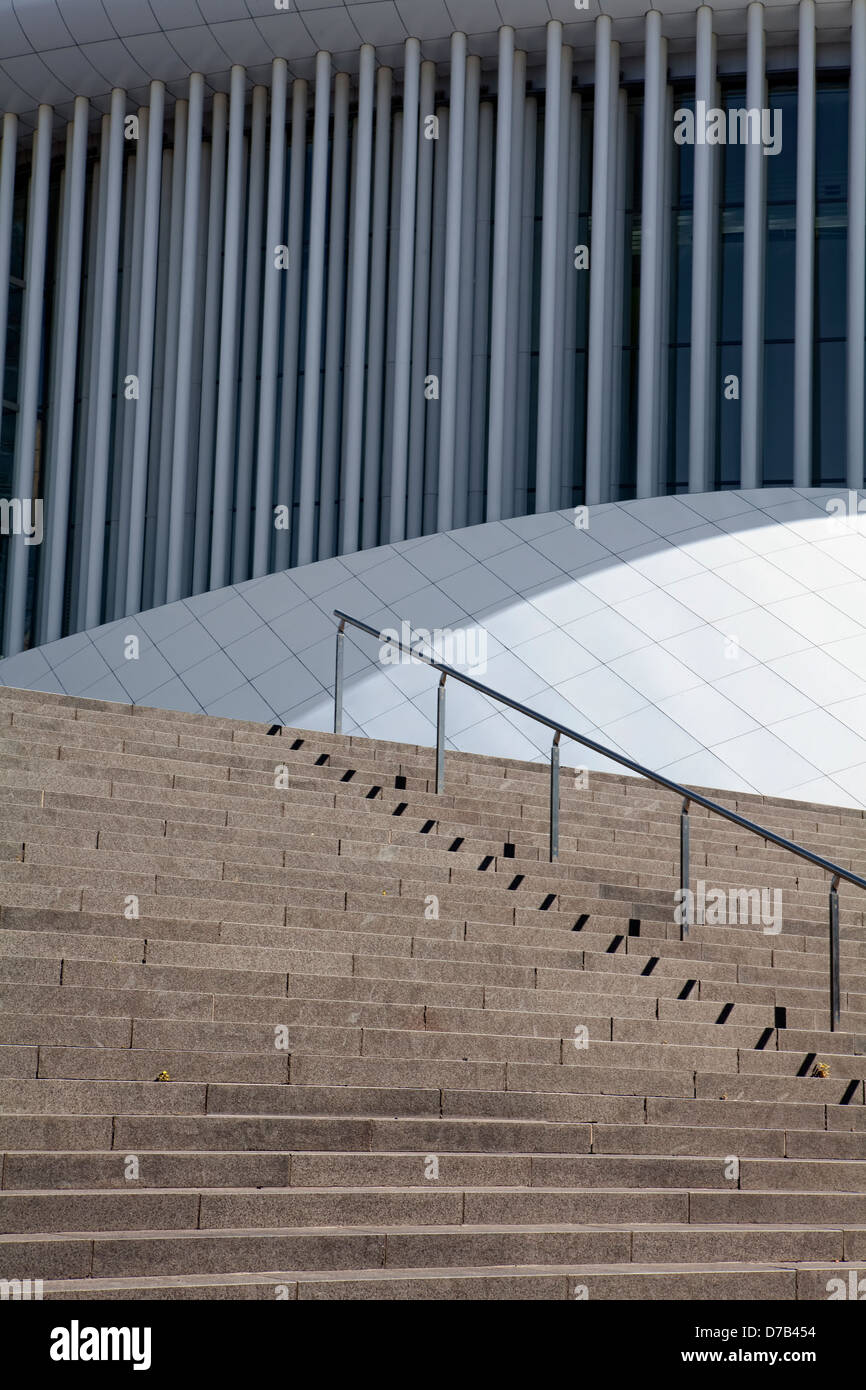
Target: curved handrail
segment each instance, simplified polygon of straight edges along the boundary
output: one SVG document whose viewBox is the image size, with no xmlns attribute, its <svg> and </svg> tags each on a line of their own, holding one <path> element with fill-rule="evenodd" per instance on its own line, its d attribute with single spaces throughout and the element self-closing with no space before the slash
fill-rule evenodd
<svg viewBox="0 0 866 1390">
<path fill-rule="evenodd" d="M 866 890 L 866 880 L 827 859 L 657 772 L 537 711 L 443 662 L 427 655 L 339 609 L 334 609 L 334 615 L 338 620 L 335 695 L 335 732 L 341 732 L 342 708 L 342 639 L 346 623 L 440 671 L 437 729 L 437 793 L 444 784 L 444 682 L 446 678 L 455 679 L 484 695 L 553 730 L 555 734 L 551 767 L 551 861 L 558 855 L 553 826 L 558 829 L 558 798 L 559 738 L 563 736 L 582 745 L 683 798 L 681 829 L 681 888 L 688 887 L 688 808 L 695 804 L 817 866 L 832 876 L 830 895 L 831 992 L 831 1031 L 839 1021 L 838 914 L 837 884 L 842 880 Z M 682 938 L 688 935 L 688 916 L 683 921 Z"/>
</svg>

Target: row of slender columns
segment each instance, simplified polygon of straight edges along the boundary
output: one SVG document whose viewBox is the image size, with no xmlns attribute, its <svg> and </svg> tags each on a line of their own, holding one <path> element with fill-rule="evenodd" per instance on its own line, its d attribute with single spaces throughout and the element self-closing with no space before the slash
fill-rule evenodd
<svg viewBox="0 0 866 1390">
<path fill-rule="evenodd" d="M 560 20 L 547 24 L 543 109 L 526 88 L 526 59 L 507 24 L 500 29 L 496 101 L 482 100 L 480 63 L 461 32 L 452 35 L 448 104 L 436 106 L 436 70 L 413 37 L 403 47 L 397 112 L 394 75 L 368 43 L 360 49 L 356 115 L 351 113 L 351 79 L 317 56 L 308 175 L 308 82 L 290 78 L 285 60 L 273 61 L 270 96 L 235 65 L 228 98 L 215 93 L 207 134 L 204 78 L 195 72 L 174 107 L 172 145 L 165 148 L 165 87 L 153 82 L 136 146 L 125 160 L 126 96 L 117 88 L 101 121 L 99 155 L 87 175 L 89 102 L 79 97 L 65 135 L 52 336 L 43 389 L 43 312 L 53 111 L 39 108 L 32 161 L 14 470 L 16 495 L 30 496 L 35 458 L 46 490 L 46 547 L 39 564 L 38 637 L 52 641 L 63 632 L 65 594 L 72 574 L 72 627 L 316 558 L 526 510 L 535 459 L 535 511 L 568 504 L 579 446 L 574 374 L 578 296 L 588 291 L 585 496 L 589 503 L 611 500 L 619 470 L 624 323 L 626 111 L 610 17 L 596 19 L 589 272 L 571 266 L 578 234 L 581 104 Z M 672 99 L 660 13 L 646 14 L 635 491 L 640 498 L 664 491 Z M 688 486 L 697 492 L 712 487 L 720 383 L 717 379 L 718 151 L 699 141 L 694 152 Z M 793 465 L 797 485 L 811 482 L 815 257 L 816 2 L 800 0 L 799 19 Z M 850 486 L 863 485 L 866 298 L 866 0 L 852 0 L 847 278 L 847 477 Z M 763 385 L 767 162 L 757 142 L 745 148 L 740 436 L 742 486 L 760 485 L 766 408 Z M 0 341 L 5 342 L 18 122 L 4 117 L 0 190 Z M 3 649 L 23 644 L 30 552 L 9 546 Z M 703 4 L 696 13 L 696 98 L 710 107 L 719 102 L 713 12 Z M 747 12 L 746 106 L 766 106 L 764 8 L 754 0 Z M 46 439 L 38 435 L 39 395 L 50 390 Z M 534 439 L 530 435 L 534 342 L 538 353 Z M 275 528 L 274 504 L 287 515 Z"/>
</svg>

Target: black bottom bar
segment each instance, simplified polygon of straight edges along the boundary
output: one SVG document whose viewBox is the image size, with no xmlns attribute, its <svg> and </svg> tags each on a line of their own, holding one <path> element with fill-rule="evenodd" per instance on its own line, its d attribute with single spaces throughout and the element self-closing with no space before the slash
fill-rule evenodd
<svg viewBox="0 0 866 1390">
<path fill-rule="evenodd" d="M 514 1364 L 516 1330 L 525 1356 L 544 1355 L 538 1344 L 528 1348 L 524 1324 L 555 1317 L 557 1332 L 578 1362 L 578 1379 L 598 1383 L 598 1369 L 619 1374 L 680 1371 L 695 1380 L 711 1365 L 735 1373 L 742 1367 L 759 1366 L 769 1373 L 805 1369 L 823 1383 L 851 1359 L 862 1338 L 863 1310 L 854 1305 L 866 1296 L 866 1270 L 862 1270 L 863 1292 L 816 1301 L 792 1302 L 719 1301 L 671 1302 L 596 1301 L 579 1296 L 558 1299 L 559 1309 L 530 1308 L 525 1302 L 509 1313 L 501 1302 L 473 1315 L 469 1325 L 465 1308 L 448 1315 L 439 1300 L 424 1303 L 363 1301 L 363 1305 L 290 1299 L 248 1302 L 140 1301 L 9 1303 L 0 1310 L 7 1356 L 14 1353 L 19 1375 L 37 1374 L 48 1383 L 65 1384 L 70 1376 L 126 1378 L 165 1377 L 167 1372 L 218 1376 L 222 1386 L 232 1377 L 273 1375 L 295 1381 L 302 1344 L 305 1375 L 359 1371 L 373 1331 L 386 1355 L 382 1369 L 387 1380 L 405 1380 L 410 1367 L 403 1359 L 411 1336 L 434 1337 L 430 1354 L 438 1359 L 449 1317 L 477 1331 L 479 1315 L 503 1332 L 493 1344 L 475 1336 L 461 1341 L 459 1354 L 449 1357 L 451 1373 L 483 1366 L 486 1381 L 500 1364 L 511 1385 L 520 1376 Z M 142 1366 L 136 1373 L 133 1361 L 83 1360 L 92 1347 L 101 1347 L 101 1328 L 130 1329 L 128 1345 Z M 363 1342 L 311 1342 L 315 1330 L 347 1327 L 365 1334 Z M 53 1360 L 56 1353 L 78 1354 L 79 1360 Z"/>
</svg>

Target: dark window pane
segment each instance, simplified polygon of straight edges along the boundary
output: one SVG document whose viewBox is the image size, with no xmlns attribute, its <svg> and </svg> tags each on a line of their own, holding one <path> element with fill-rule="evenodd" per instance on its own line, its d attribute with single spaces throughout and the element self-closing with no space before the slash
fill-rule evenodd
<svg viewBox="0 0 866 1390">
<path fill-rule="evenodd" d="M 793 340 L 795 312 L 795 260 L 796 246 L 794 205 L 769 209 L 766 251 L 765 291 L 765 337 L 766 341 Z"/>
<path fill-rule="evenodd" d="M 815 265 L 815 291 L 816 335 L 819 339 L 844 338 L 846 331 L 846 287 L 847 279 L 846 246 L 847 239 L 844 213 L 819 215 Z"/>
<path fill-rule="evenodd" d="M 793 482 L 793 390 L 794 350 L 793 343 L 779 343 L 766 345 L 764 356 L 764 405 L 763 482 L 768 485 Z"/>
<path fill-rule="evenodd" d="M 845 376 L 846 378 L 845 343 L 820 343 L 816 353 L 814 390 L 816 425 L 814 432 L 818 457 L 814 480 L 820 485 L 837 485 L 844 482 L 846 468 L 845 457 L 846 435 Z"/>
<path fill-rule="evenodd" d="M 725 398 L 725 377 L 735 376 L 742 394 L 741 361 L 741 348 L 739 344 L 722 346 L 718 360 L 717 397 L 715 409 L 719 444 L 718 477 L 721 485 L 733 486 L 739 484 L 740 470 L 740 443 L 741 413 L 740 400 Z"/>
</svg>

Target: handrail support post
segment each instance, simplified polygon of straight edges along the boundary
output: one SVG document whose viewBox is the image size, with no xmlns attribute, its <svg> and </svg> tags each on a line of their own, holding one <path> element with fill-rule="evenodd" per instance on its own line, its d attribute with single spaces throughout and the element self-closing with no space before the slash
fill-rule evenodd
<svg viewBox="0 0 866 1390">
<path fill-rule="evenodd" d="M 549 857 L 551 864 L 558 859 L 559 849 L 559 818 L 560 814 L 559 793 L 560 769 L 560 743 L 561 731 L 557 730 L 552 741 L 550 760 L 550 834 Z"/>
<path fill-rule="evenodd" d="M 832 880 L 829 895 L 829 955 L 830 977 L 830 1031 L 837 1031 L 840 1023 L 840 966 L 838 889 L 839 876 L 835 875 Z"/>
<path fill-rule="evenodd" d="M 444 790 L 445 719 L 445 684 L 448 674 L 488 699 L 500 702 L 516 712 L 553 730 L 550 777 L 550 861 L 558 858 L 559 806 L 559 742 L 562 735 L 674 794 L 683 797 L 680 819 L 680 940 L 686 940 L 695 917 L 694 898 L 690 891 L 689 843 L 691 802 L 763 839 L 765 845 L 774 844 L 832 875 L 829 893 L 830 991 L 831 1032 L 839 1027 L 841 1002 L 838 885 L 842 880 L 866 891 L 866 879 L 747 819 L 735 811 L 654 771 L 570 728 L 465 674 L 377 630 L 369 624 L 338 609 L 333 611 L 338 624 L 335 666 L 334 733 L 342 733 L 344 631 L 347 624 L 427 665 L 440 673 L 437 703 L 436 793 Z"/>
<path fill-rule="evenodd" d="M 690 875 L 689 837 L 690 829 L 689 814 L 690 798 L 685 798 L 682 805 L 680 819 L 680 929 L 680 941 L 688 939 L 691 920 L 691 907 L 689 891 Z"/>
<path fill-rule="evenodd" d="M 345 620 L 341 620 L 339 624 L 336 639 L 335 670 L 334 715 L 334 734 L 342 734 L 343 688 L 343 652 L 345 633 Z"/>
<path fill-rule="evenodd" d="M 442 672 L 437 691 L 437 731 L 435 790 L 436 794 L 440 794 L 444 789 L 445 765 L 445 696 L 446 674 Z"/>
</svg>

